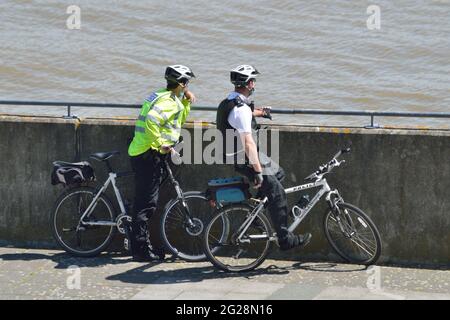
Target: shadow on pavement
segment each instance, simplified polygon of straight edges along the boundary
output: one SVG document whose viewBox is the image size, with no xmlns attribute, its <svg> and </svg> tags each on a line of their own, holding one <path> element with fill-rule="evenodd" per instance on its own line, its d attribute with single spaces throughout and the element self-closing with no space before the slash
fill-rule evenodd
<svg viewBox="0 0 450 320">
<path fill-rule="evenodd" d="M 52 261 L 56 263 L 55 269 L 65 269 L 70 266 L 75 265 L 81 267 L 101 267 L 106 265 L 121 264 L 131 262 L 131 256 L 126 259 L 118 259 L 116 258 L 125 256 L 122 254 L 117 254 L 111 253 L 94 257 L 85 258 L 79 257 L 75 257 L 63 252 L 55 254 L 25 253 L 16 253 L 0 254 L 0 261 L 25 261 L 48 260 Z"/>
<path fill-rule="evenodd" d="M 283 267 L 272 265 L 247 272 L 239 273 L 224 272 L 217 269 L 212 266 L 190 267 L 168 270 L 150 270 L 154 265 L 153 263 L 144 265 L 115 275 L 108 276 L 106 280 L 118 281 L 126 283 L 141 284 L 162 284 L 189 283 L 200 282 L 204 280 L 215 279 L 238 278 L 252 279 L 262 275 L 279 276 L 287 275 L 292 271 L 300 269 L 309 271 L 332 272 L 356 272 L 365 271 L 368 267 L 359 265 L 346 265 L 344 268 L 333 263 L 309 263 L 300 262 L 292 265 Z"/>
<path fill-rule="evenodd" d="M 259 268 L 250 272 L 240 273 L 233 273 L 220 271 L 212 266 L 192 267 L 168 270 L 157 270 L 153 271 L 149 269 L 154 266 L 154 263 L 150 263 L 127 271 L 126 272 L 106 277 L 107 280 L 118 281 L 125 283 L 142 284 L 162 284 L 189 283 L 200 282 L 204 280 L 213 279 L 240 278 L 250 279 L 262 275 L 285 275 L 289 273 L 289 268 L 279 267 L 273 265 L 263 268 Z"/>
<path fill-rule="evenodd" d="M 291 267 L 294 269 L 301 269 L 309 271 L 326 272 L 334 272 L 338 273 L 347 272 L 351 272 L 366 271 L 368 268 L 368 266 L 362 265 L 345 265 L 344 269 L 341 265 L 336 264 L 338 263 L 305 263 L 299 262 L 301 263 L 296 263 Z"/>
<path fill-rule="evenodd" d="M 224 272 L 217 269 L 211 265 L 206 265 L 199 266 L 194 263 L 187 263 L 174 260 L 169 258 L 161 262 L 158 261 L 141 264 L 137 267 L 118 274 L 107 276 L 105 280 L 118 281 L 125 283 L 142 284 L 159 284 L 192 283 L 199 282 L 210 279 L 220 279 L 235 278 L 252 279 L 262 275 L 279 276 L 287 275 L 292 271 L 302 269 L 307 271 L 328 272 L 357 272 L 366 270 L 367 267 L 359 265 L 339 265 L 335 263 L 325 262 L 295 262 L 291 265 L 286 266 L 269 265 L 265 267 L 260 267 L 249 272 L 239 273 Z M 125 256 L 121 253 L 110 253 L 90 258 L 75 257 L 63 252 L 59 252 L 55 254 L 47 253 L 9 253 L 0 255 L 0 261 L 28 261 L 49 260 L 55 263 L 54 269 L 66 269 L 73 265 L 80 267 L 94 268 L 112 265 L 131 263 L 131 257 Z M 151 269 L 160 264 L 168 265 L 166 270 L 156 269 Z"/>
</svg>

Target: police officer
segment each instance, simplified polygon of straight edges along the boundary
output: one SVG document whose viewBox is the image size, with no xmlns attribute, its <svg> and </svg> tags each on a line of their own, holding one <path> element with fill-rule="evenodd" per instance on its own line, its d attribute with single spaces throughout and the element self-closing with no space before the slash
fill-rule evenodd
<svg viewBox="0 0 450 320">
<path fill-rule="evenodd" d="M 255 116 L 264 116 L 266 109 L 255 109 L 248 97 L 255 91 L 256 77 L 260 74 L 252 65 L 240 65 L 230 71 L 230 79 L 236 88 L 219 104 L 216 121 L 217 127 L 222 133 L 224 144 L 224 162 L 229 163 L 234 163 L 236 171 L 246 176 L 255 183 L 255 187 L 259 188 L 259 196 L 268 196 L 268 210 L 278 236 L 278 240 L 281 250 L 287 250 L 298 246 L 305 245 L 311 240 L 311 233 L 303 235 L 295 235 L 287 229 L 288 211 L 286 194 L 280 181 L 284 178 L 284 170 L 263 153 L 258 153 L 258 145 L 255 141 L 255 131 L 259 129 Z M 226 142 L 231 140 L 237 135 L 240 139 L 233 143 L 233 149 L 231 153 Z M 240 155 L 244 155 L 244 163 L 239 163 Z"/>
<path fill-rule="evenodd" d="M 167 86 L 151 94 L 144 102 L 135 126 L 134 138 L 129 146 L 128 152 L 135 175 L 135 197 L 132 215 L 131 234 L 130 238 L 133 261 L 147 261 L 157 259 L 164 259 L 164 250 L 153 248 L 150 243 L 147 221 L 156 210 L 159 191 L 162 175 L 164 157 L 168 156 L 173 146 L 179 139 L 182 126 L 185 122 L 190 110 L 191 103 L 195 102 L 195 96 L 187 87 L 190 80 L 195 77 L 190 68 L 182 65 L 171 65 L 166 68 L 165 75 Z"/>
</svg>

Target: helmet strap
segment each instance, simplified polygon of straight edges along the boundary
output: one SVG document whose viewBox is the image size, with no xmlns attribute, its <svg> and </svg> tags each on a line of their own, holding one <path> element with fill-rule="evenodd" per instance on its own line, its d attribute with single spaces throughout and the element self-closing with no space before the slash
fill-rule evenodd
<svg viewBox="0 0 450 320">
<path fill-rule="evenodd" d="M 245 87 L 249 92 L 249 96 L 250 96 L 254 93 L 255 89 L 256 88 L 251 88 L 251 90 L 248 86 L 248 82 Z"/>
</svg>

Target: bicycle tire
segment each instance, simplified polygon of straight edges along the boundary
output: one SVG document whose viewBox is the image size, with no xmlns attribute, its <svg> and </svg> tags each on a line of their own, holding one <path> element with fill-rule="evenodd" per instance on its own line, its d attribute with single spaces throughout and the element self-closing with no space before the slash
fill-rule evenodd
<svg viewBox="0 0 450 320">
<path fill-rule="evenodd" d="M 91 249 L 85 251 L 75 248 L 65 241 L 63 239 L 62 235 L 64 230 L 58 230 L 58 218 L 63 219 L 61 211 L 67 200 L 79 195 L 84 194 L 89 195 L 93 198 L 96 192 L 96 189 L 89 187 L 81 187 L 77 186 L 66 190 L 59 196 L 55 203 L 50 219 L 50 223 L 54 239 L 65 251 L 75 256 L 82 257 L 93 257 L 98 255 L 108 247 L 113 239 L 116 232 L 116 226 L 98 226 L 105 228 L 106 235 L 104 240 L 101 240 L 99 245 Z M 98 203 L 103 203 L 104 206 L 111 221 L 115 222 L 116 216 L 116 212 L 114 207 L 106 194 L 101 194 L 98 199 Z M 57 217 L 59 213 L 61 217 Z M 69 211 L 69 216 L 72 214 Z M 74 214 L 78 214 L 75 211 Z M 89 225 L 86 229 L 89 229 Z M 92 229 L 96 229 L 93 226 Z"/>
<path fill-rule="evenodd" d="M 182 259 L 189 262 L 195 262 L 207 260 L 203 248 L 203 234 L 205 226 L 213 216 L 209 200 L 203 192 L 196 191 L 184 192 L 184 198 L 189 208 L 196 225 L 196 228 L 189 228 L 185 223 L 183 218 L 185 214 L 182 208 L 181 199 L 177 198 L 170 201 L 164 209 L 160 222 L 160 234 L 165 247 L 173 257 Z M 199 200 L 194 205 L 193 200 Z M 209 215 L 207 210 L 211 211 Z"/>
<path fill-rule="evenodd" d="M 330 209 L 328 211 L 325 215 L 323 220 L 325 234 L 328 241 L 336 253 L 347 262 L 368 265 L 376 263 L 381 254 L 382 246 L 380 234 L 376 226 L 367 214 L 357 207 L 351 204 L 342 202 L 337 204 L 340 210 L 352 210 L 359 218 L 357 219 L 359 224 L 365 229 L 370 229 L 370 232 L 373 234 L 376 246 L 374 252 L 370 256 L 365 259 L 357 259 L 349 252 L 345 252 L 344 248 L 338 244 L 331 234 L 329 224 L 332 220 L 337 221 L 332 217 L 332 213 Z M 362 245 L 344 234 L 343 236 L 351 241 L 358 250 L 367 252 L 372 248 L 362 246 Z M 341 230 L 338 231 L 342 234 Z"/>
<path fill-rule="evenodd" d="M 222 216 L 226 216 L 226 218 L 222 218 L 223 221 L 227 221 L 229 224 L 228 228 L 232 229 L 233 222 L 232 222 L 229 214 L 231 210 L 242 209 L 248 213 L 252 211 L 254 208 L 247 204 L 236 204 L 230 205 L 224 207 L 215 215 L 206 228 L 204 235 L 204 247 L 205 253 L 209 261 L 216 267 L 224 271 L 231 272 L 243 272 L 250 271 L 258 267 L 264 262 L 272 247 L 272 241 L 268 238 L 261 253 L 253 262 L 243 266 L 234 267 L 223 262 L 217 257 L 221 253 L 218 246 L 211 245 L 209 238 L 215 238 L 210 233 L 214 223 Z M 265 232 L 268 237 L 271 237 L 273 233 L 271 224 L 262 211 L 252 223 L 251 227 L 257 226 L 257 228 L 265 228 L 261 235 Z M 227 230 L 226 236 L 227 238 L 232 234 L 233 230 Z M 237 224 L 238 228 L 241 225 Z M 227 257 L 230 254 L 226 253 Z M 231 257 L 236 260 L 236 257 Z"/>
</svg>

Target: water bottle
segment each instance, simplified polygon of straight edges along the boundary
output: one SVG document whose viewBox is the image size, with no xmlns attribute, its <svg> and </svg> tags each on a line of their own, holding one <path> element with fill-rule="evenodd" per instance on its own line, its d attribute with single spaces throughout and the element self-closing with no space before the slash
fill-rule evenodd
<svg viewBox="0 0 450 320">
<path fill-rule="evenodd" d="M 293 214 L 295 218 L 300 219 L 302 220 L 304 217 L 306 213 L 305 207 L 306 208 L 310 201 L 309 199 L 309 195 L 303 195 L 292 209 L 292 214 Z"/>
<path fill-rule="evenodd" d="M 303 195 L 299 200 L 296 205 L 297 206 L 301 209 L 307 208 L 306 207 L 309 203 L 310 202 L 309 195 Z"/>
</svg>

